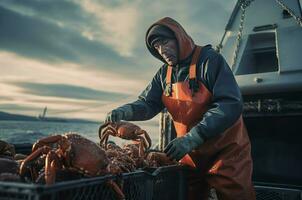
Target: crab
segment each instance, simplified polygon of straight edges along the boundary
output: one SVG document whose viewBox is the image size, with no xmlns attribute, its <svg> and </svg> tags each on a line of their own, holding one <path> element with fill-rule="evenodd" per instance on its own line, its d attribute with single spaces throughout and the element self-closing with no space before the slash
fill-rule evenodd
<svg viewBox="0 0 302 200">
<path fill-rule="evenodd" d="M 106 151 L 106 155 L 107 155 L 109 159 L 111 164 L 110 165 L 111 170 L 109 171 L 115 171 L 115 174 L 125 173 L 134 171 L 136 167 L 135 162 L 124 150 L 117 145 L 113 143 L 108 143 L 107 146 Z"/>
<path fill-rule="evenodd" d="M 123 146 L 123 150 L 131 159 L 135 161 L 136 168 L 141 168 L 145 167 L 147 163 L 146 162 L 144 156 L 145 158 L 145 151 L 142 152 L 140 149 L 140 145 L 138 144 L 127 144 Z"/>
<path fill-rule="evenodd" d="M 2 140 L 0 140 L 0 157 L 4 157 L 13 158 L 15 155 L 15 150 L 14 146 Z"/>
<path fill-rule="evenodd" d="M 50 136 L 39 140 L 34 144 L 32 148 L 32 152 L 21 164 L 19 171 L 21 176 L 25 173 L 28 166 L 37 159 L 46 154 L 46 157 L 42 160 L 45 160 L 45 165 L 44 169 L 45 177 L 45 181 L 46 185 L 50 185 L 55 183 L 56 179 L 56 174 L 64 169 L 83 174 L 86 177 L 90 177 L 99 176 L 107 174 L 110 174 L 110 163 L 108 158 L 103 148 L 91 141 L 85 138 L 80 135 L 73 133 L 69 133 L 67 134 Z M 124 195 L 122 191 L 116 183 L 112 181 L 108 181 L 108 183 L 116 192 L 120 200 L 121 199 L 125 199 Z"/>
<path fill-rule="evenodd" d="M 8 143 L 2 140 L 0 140 L 0 158 L 6 158 L 13 159 L 17 161 L 18 161 L 22 160 L 26 158 L 26 155 L 18 153 L 16 153 L 14 145 Z"/>
<path fill-rule="evenodd" d="M 148 167 L 155 167 L 155 168 L 163 166 L 173 165 L 177 165 L 178 163 L 177 161 L 173 160 L 170 159 L 164 152 L 156 151 L 153 150 L 153 151 L 146 152 L 145 158 Z"/>
<path fill-rule="evenodd" d="M 14 159 L 15 153 L 15 151 L 14 146 L 4 141 L 0 140 L 0 181 L 19 181 L 21 180 L 19 175 L 18 174 L 18 170 L 19 166 L 18 162 Z"/>
<path fill-rule="evenodd" d="M 99 129 L 100 145 L 106 147 L 107 142 L 110 135 L 124 139 L 133 141 L 139 143 L 139 155 L 142 156 L 144 155 L 144 151 L 149 148 L 150 148 L 152 143 L 150 138 L 148 134 L 145 130 L 143 130 L 138 126 L 132 123 L 122 121 L 124 122 L 108 122 L 102 125 Z"/>
</svg>

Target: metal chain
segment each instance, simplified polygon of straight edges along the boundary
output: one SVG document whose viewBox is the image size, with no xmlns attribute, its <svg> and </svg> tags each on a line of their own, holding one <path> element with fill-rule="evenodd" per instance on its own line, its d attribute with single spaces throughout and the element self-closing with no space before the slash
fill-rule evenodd
<svg viewBox="0 0 302 200">
<path fill-rule="evenodd" d="M 292 10 L 288 7 L 280 0 L 275 0 L 281 7 L 282 9 L 287 11 L 295 20 L 298 24 L 298 25 L 302 27 L 302 18 L 296 15 L 295 14 L 293 10 Z"/>
<path fill-rule="evenodd" d="M 242 10 L 242 13 L 240 18 L 239 29 L 237 35 L 235 47 L 232 60 L 231 68 L 234 69 L 237 59 L 239 50 L 241 43 L 243 30 L 244 26 L 245 14 L 246 8 L 255 0 L 239 0 L 239 3 Z M 292 16 L 298 24 L 298 25 L 302 27 L 302 18 L 298 16 L 288 7 L 280 0 L 275 0 L 278 4 Z M 222 47 L 222 42 L 217 46 L 217 49 L 219 52 Z"/>
<path fill-rule="evenodd" d="M 216 46 L 216 50 L 219 54 L 222 48 L 223 48 L 223 44 L 222 44 L 226 35 L 227 31 L 226 29 L 222 37 L 222 39 L 221 39 L 219 44 L 217 45 Z"/>
<path fill-rule="evenodd" d="M 240 46 L 241 44 L 243 30 L 244 26 L 245 14 L 246 8 L 250 5 L 253 0 L 240 0 L 240 6 L 242 10 L 242 13 L 240 19 L 239 29 L 237 34 L 235 50 L 234 50 L 232 62 L 231 69 L 234 69 L 234 67 L 236 63 Z"/>
</svg>

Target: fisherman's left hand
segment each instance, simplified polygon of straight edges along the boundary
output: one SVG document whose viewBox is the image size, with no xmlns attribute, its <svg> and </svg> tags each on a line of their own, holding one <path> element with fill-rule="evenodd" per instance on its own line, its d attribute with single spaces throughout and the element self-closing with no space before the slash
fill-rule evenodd
<svg viewBox="0 0 302 200">
<path fill-rule="evenodd" d="M 191 149 L 187 144 L 187 142 L 184 137 L 179 137 L 174 139 L 168 144 L 164 150 L 164 151 L 167 155 L 169 157 L 172 159 L 176 159 L 177 161 L 184 157 L 185 155 L 191 151 Z"/>
<path fill-rule="evenodd" d="M 194 132 L 193 133 L 189 132 L 184 136 L 173 139 L 166 147 L 164 150 L 164 151 L 167 155 L 169 157 L 178 161 L 178 160 L 182 159 L 185 155 L 201 145 L 204 141 L 199 135 L 198 133 Z"/>
</svg>

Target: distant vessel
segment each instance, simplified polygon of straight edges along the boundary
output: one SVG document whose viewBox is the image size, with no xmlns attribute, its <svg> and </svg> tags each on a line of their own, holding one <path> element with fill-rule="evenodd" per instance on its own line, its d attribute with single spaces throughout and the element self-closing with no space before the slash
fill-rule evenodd
<svg viewBox="0 0 302 200">
<path fill-rule="evenodd" d="M 46 118 L 47 109 L 47 105 L 43 110 L 42 114 L 40 114 L 38 115 L 38 119 L 43 120 L 47 119 Z"/>
</svg>

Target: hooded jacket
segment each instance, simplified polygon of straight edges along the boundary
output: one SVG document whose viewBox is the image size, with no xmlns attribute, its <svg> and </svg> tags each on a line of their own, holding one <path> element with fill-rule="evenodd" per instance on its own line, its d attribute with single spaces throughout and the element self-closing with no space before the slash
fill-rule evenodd
<svg viewBox="0 0 302 200">
<path fill-rule="evenodd" d="M 206 86 L 206 88 L 212 93 L 212 101 L 208 110 L 203 116 L 202 120 L 193 128 L 202 138 L 206 140 L 217 135 L 222 133 L 237 121 L 242 112 L 242 100 L 240 91 L 233 74 L 231 70 L 223 57 L 212 48 L 211 45 L 207 45 L 202 48 L 198 63 L 197 64 L 197 79 Z M 133 110 L 133 114 L 132 118 L 126 120 L 133 121 L 149 120 L 159 113 L 164 107 L 162 100 L 163 91 L 165 91 L 166 85 L 167 64 L 153 47 L 148 43 L 148 34 L 151 28 L 156 25 L 162 25 L 174 32 L 178 44 L 179 56 L 179 63 L 173 67 L 172 74 L 172 83 L 181 82 L 185 81 L 189 79 L 189 67 L 191 60 L 192 54 L 195 48 L 195 44 L 191 37 L 186 32 L 179 23 L 170 18 L 166 17 L 151 25 L 146 34 L 146 45 L 152 55 L 164 62 L 163 66 L 159 69 L 151 81 L 135 102 L 125 105 L 130 105 Z"/>
</svg>

